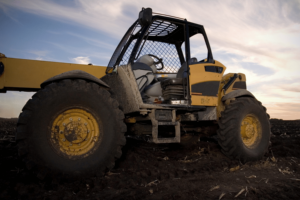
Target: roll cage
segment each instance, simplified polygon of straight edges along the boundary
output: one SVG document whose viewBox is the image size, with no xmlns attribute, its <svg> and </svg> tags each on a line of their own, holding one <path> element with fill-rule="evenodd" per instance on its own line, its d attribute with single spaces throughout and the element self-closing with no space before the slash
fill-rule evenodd
<svg viewBox="0 0 300 200">
<path fill-rule="evenodd" d="M 207 48 L 207 59 L 199 62 L 214 63 L 213 57 L 208 39 L 203 26 L 201 25 L 189 22 L 185 19 L 183 20 L 172 17 L 168 17 L 159 15 L 154 15 L 156 16 L 152 16 L 152 20 L 150 24 L 142 25 L 140 24 L 139 20 L 136 20 L 123 37 L 116 49 L 110 61 L 106 70 L 106 73 L 110 73 L 115 70 L 117 66 L 132 63 L 138 58 L 144 46 L 146 41 L 160 42 L 164 44 L 175 45 L 177 55 L 179 59 L 180 65 L 187 61 L 185 60 L 190 60 L 190 45 L 189 38 L 197 34 L 202 34 Z M 182 51 L 181 46 L 185 41 L 185 57 Z M 129 54 L 126 58 L 125 53 Z M 187 67 L 189 64 L 187 62 Z M 187 69 L 189 70 L 189 66 Z M 128 53 L 126 52 L 131 51 Z"/>
</svg>

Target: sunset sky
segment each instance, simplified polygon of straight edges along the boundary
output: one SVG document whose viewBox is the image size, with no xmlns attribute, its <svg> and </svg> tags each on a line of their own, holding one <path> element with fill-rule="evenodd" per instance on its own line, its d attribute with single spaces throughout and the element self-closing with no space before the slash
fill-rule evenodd
<svg viewBox="0 0 300 200">
<path fill-rule="evenodd" d="M 300 119 L 300 0 L 268 0 L 264 1 L 256 0 L 235 1 L 231 0 L 212 0 L 208 1 L 192 0 L 187 1 L 163 0 L 112 0 L 108 1 L 96 0 L 0 0 L 0 52 L 4 53 L 7 57 L 29 59 L 87 64 L 92 63 L 96 65 L 106 66 L 115 48 L 124 34 L 132 23 L 136 20 L 142 7 L 151 7 L 156 12 L 181 17 L 204 26 L 210 42 L 214 58 L 224 64 L 227 68 L 225 73 L 234 72 L 246 73 L 248 89 L 266 106 L 271 118 L 290 119 Z M 4 94 L 0 92 L 0 117 L 17 117 L 27 100 L 31 97 L 33 93 L 23 92 L 8 92 Z"/>
</svg>

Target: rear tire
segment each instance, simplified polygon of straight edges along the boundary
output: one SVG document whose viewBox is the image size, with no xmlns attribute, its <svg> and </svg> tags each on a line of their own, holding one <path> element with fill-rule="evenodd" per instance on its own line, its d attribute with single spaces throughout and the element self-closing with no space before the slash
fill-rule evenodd
<svg viewBox="0 0 300 200">
<path fill-rule="evenodd" d="M 43 178 L 48 174 L 58 174 L 70 177 L 84 177 L 87 175 L 103 174 L 105 170 L 113 168 L 116 159 L 120 157 L 122 153 L 121 148 L 125 145 L 126 141 L 124 135 L 127 128 L 123 121 L 124 117 L 123 113 L 118 107 L 118 102 L 111 98 L 110 94 L 106 88 L 102 88 L 97 84 L 78 79 L 73 80 L 68 79 L 48 85 L 39 91 L 26 103 L 20 116 L 17 126 L 17 137 L 19 148 L 19 155 L 24 156 L 28 169 L 34 168 L 38 170 L 38 177 Z"/>
<path fill-rule="evenodd" d="M 270 129 L 269 116 L 266 112 L 266 108 L 262 106 L 260 102 L 253 98 L 246 97 L 242 97 L 230 101 L 229 105 L 225 106 L 225 111 L 221 113 L 221 118 L 219 119 L 218 142 L 222 149 L 222 152 L 229 157 L 239 160 L 243 162 L 253 161 L 261 159 L 267 150 L 269 145 L 270 137 Z"/>
</svg>

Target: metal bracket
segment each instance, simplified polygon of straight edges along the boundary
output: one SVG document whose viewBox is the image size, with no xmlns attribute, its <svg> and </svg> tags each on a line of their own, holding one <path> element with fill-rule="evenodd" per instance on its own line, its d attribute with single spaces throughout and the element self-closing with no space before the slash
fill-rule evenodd
<svg viewBox="0 0 300 200">
<path fill-rule="evenodd" d="M 149 113 L 147 112 L 151 112 L 149 110 L 145 109 L 140 109 L 140 114 L 143 115 L 147 115 Z"/>
</svg>

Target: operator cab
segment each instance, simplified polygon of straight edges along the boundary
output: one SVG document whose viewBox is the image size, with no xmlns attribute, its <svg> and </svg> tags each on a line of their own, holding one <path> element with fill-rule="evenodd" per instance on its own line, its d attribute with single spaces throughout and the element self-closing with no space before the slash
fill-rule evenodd
<svg viewBox="0 0 300 200">
<path fill-rule="evenodd" d="M 203 26 L 197 24 L 191 23 L 184 19 L 167 17 L 162 15 L 153 15 L 152 10 L 148 8 L 142 10 L 139 15 L 139 19 L 130 27 L 117 48 L 107 68 L 107 73 L 114 71 L 116 67 L 130 64 L 139 90 L 144 103 L 151 104 L 168 104 L 191 105 L 191 98 L 195 87 L 190 84 L 193 79 L 190 73 L 190 66 L 196 64 L 215 64 L 212 55 L 208 40 Z M 195 48 L 196 52 L 201 48 L 206 50 L 206 59 L 200 58 L 201 62 L 196 58 L 191 56 L 191 47 Z M 196 47 L 190 45 L 191 37 L 197 36 L 201 36 L 204 45 Z M 219 88 L 215 87 L 216 91 L 213 92 L 215 98 Z M 201 82 L 201 75 L 193 74 L 199 77 L 199 81 L 195 83 Z M 202 91 L 203 89 L 197 87 L 196 90 Z M 199 92 L 198 95 L 203 94 Z"/>
<path fill-rule="evenodd" d="M 187 101 L 185 101 L 184 88 L 187 84 L 187 66 L 185 61 L 178 70 L 174 66 L 172 70 L 177 70 L 177 73 L 171 73 L 168 71 L 163 71 L 164 67 L 163 58 L 159 58 L 151 54 L 145 54 L 138 59 L 132 66 L 132 69 L 136 79 L 138 86 L 143 98 L 144 103 L 154 103 L 160 101 L 164 103 L 171 104 L 175 102 L 178 104 L 187 104 Z M 191 58 L 189 64 L 197 62 L 197 58 Z"/>
</svg>

